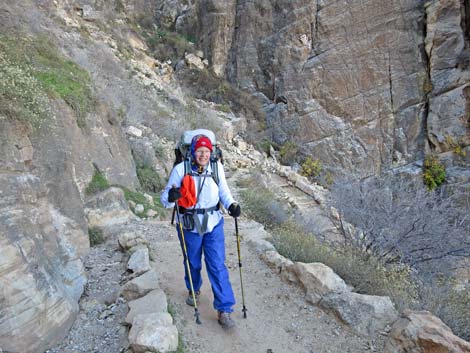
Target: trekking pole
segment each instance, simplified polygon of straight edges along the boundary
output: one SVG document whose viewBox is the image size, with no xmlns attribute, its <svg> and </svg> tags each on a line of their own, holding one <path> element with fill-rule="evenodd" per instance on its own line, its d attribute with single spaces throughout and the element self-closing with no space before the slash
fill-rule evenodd
<svg viewBox="0 0 470 353">
<path fill-rule="evenodd" d="M 185 262 L 188 275 L 189 279 L 191 292 L 194 304 L 195 315 L 197 324 L 201 324 L 201 321 L 200 321 L 196 298 L 193 284 L 192 277 L 190 269 L 189 258 L 187 252 L 186 244 L 180 216 L 179 209 L 177 205 L 175 205 L 176 213 L 180 231 L 184 256 L 186 260 Z"/>
<path fill-rule="evenodd" d="M 242 267 L 240 249 L 240 239 L 238 230 L 238 226 L 237 217 L 235 217 L 235 227 L 236 231 L 237 247 L 239 265 L 240 283 L 241 284 L 242 300 L 243 310 L 242 308 L 244 318 L 247 318 L 247 313 L 246 315 L 247 310 L 245 304 L 244 292 L 242 276 Z"/>
</svg>

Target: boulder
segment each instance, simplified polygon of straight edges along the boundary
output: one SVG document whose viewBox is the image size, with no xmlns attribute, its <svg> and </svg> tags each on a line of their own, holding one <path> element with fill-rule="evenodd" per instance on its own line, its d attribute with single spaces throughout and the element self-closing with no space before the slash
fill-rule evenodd
<svg viewBox="0 0 470 353">
<path fill-rule="evenodd" d="M 389 297 L 374 296 L 368 295 L 364 295 L 352 292 L 344 292 L 340 293 L 331 293 L 324 296 L 319 302 L 319 306 L 326 310 L 334 313 L 341 321 L 349 326 L 358 333 L 368 337 L 372 336 L 382 331 L 391 324 L 398 318 L 398 314 L 393 305 Z"/>
<path fill-rule="evenodd" d="M 196 68 L 200 70 L 203 70 L 205 67 L 201 59 L 197 56 L 191 53 L 185 55 L 185 61 L 187 65 L 191 68 L 195 67 Z"/>
<path fill-rule="evenodd" d="M 337 275 L 331 268 L 321 263 L 308 263 L 296 262 L 294 266 L 294 270 L 300 283 L 305 290 L 308 301 L 315 304 L 319 302 L 325 295 L 333 293 L 340 293 L 349 291 L 348 287 L 342 278 Z"/>
<path fill-rule="evenodd" d="M 141 233 L 131 232 L 123 232 L 125 233 L 120 233 L 118 237 L 118 243 L 121 248 L 121 249 L 126 250 L 142 245 L 148 245 L 148 241 L 145 235 Z"/>
<path fill-rule="evenodd" d="M 125 319 L 125 323 L 132 324 L 135 317 L 141 314 L 160 313 L 167 312 L 168 308 L 167 299 L 165 293 L 160 289 L 154 289 L 144 296 L 138 299 L 128 302 L 129 311 Z"/>
<path fill-rule="evenodd" d="M 111 187 L 95 195 L 88 200 L 85 205 L 85 213 L 89 227 L 95 227 L 104 228 L 119 224 L 125 223 L 136 219 L 136 217 L 130 210 L 122 189 L 115 187 Z"/>
<path fill-rule="evenodd" d="M 146 272 L 142 275 L 128 282 L 123 286 L 122 290 L 122 294 L 125 299 L 130 300 L 136 299 L 141 297 L 145 295 L 151 291 L 158 288 L 158 276 L 154 269 Z"/>
<path fill-rule="evenodd" d="M 417 311 L 405 310 L 399 319 L 393 325 L 385 345 L 384 353 L 466 353 L 470 352 L 470 343 L 454 335 L 450 328 L 443 323 L 440 319 L 434 316 L 430 312 L 424 311 Z"/>
<path fill-rule="evenodd" d="M 290 260 L 281 255 L 276 251 L 271 250 L 261 254 L 261 258 L 268 264 L 268 266 L 280 274 L 281 278 L 285 281 L 291 283 L 297 283 L 298 281 L 297 275 L 295 274 L 294 267 L 295 267 L 294 263 Z"/>
<path fill-rule="evenodd" d="M 126 133 L 129 135 L 140 138 L 141 136 L 142 138 L 142 130 L 136 127 L 132 126 L 128 126 L 126 130 Z"/>
<path fill-rule="evenodd" d="M 135 317 L 129 334 L 129 343 L 134 353 L 156 352 L 161 353 L 172 352 L 176 351 L 178 344 L 178 332 L 176 326 L 173 325 L 171 316 L 167 313 L 154 313 L 150 314 L 140 314 Z"/>
<path fill-rule="evenodd" d="M 142 247 L 133 252 L 128 262 L 127 269 L 133 273 L 139 275 L 151 270 L 149 255 L 149 251 L 147 247 Z"/>
</svg>

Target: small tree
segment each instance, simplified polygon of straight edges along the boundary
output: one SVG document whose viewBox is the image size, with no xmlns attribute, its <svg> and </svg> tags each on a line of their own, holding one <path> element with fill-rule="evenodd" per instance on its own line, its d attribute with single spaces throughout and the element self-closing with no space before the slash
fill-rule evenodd
<svg viewBox="0 0 470 353">
<path fill-rule="evenodd" d="M 435 276 L 443 273 L 448 274 L 463 264 L 465 258 L 470 257 L 470 227 L 468 207 L 457 207 L 455 196 L 445 196 L 443 192 L 430 192 L 424 186 L 415 184 L 402 178 L 378 177 L 364 181 L 346 180 L 337 182 L 332 186 L 331 204 L 339 211 L 341 229 L 346 242 L 366 252 L 371 252 L 389 262 L 402 262 L 416 269 L 421 276 Z M 349 228 L 348 223 L 355 226 Z"/>
<path fill-rule="evenodd" d="M 445 180 L 446 176 L 446 171 L 444 165 L 440 161 L 437 156 L 433 155 L 429 155 L 424 159 L 423 168 L 423 181 L 426 186 L 429 190 L 433 190 L 443 184 Z"/>
</svg>

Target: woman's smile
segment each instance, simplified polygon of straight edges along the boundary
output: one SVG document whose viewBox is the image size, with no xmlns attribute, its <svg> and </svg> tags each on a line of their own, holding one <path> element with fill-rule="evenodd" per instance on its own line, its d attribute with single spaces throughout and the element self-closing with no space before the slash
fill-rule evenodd
<svg viewBox="0 0 470 353">
<path fill-rule="evenodd" d="M 197 164 L 201 166 L 205 166 L 209 163 L 211 151 L 206 147 L 199 147 L 195 152 L 196 160 Z"/>
</svg>

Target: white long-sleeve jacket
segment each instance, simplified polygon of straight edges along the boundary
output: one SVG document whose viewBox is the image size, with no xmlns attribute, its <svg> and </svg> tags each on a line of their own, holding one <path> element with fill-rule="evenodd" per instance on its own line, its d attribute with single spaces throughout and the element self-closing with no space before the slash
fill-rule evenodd
<svg viewBox="0 0 470 353">
<path fill-rule="evenodd" d="M 207 209 L 216 206 L 219 200 L 226 209 L 235 201 L 232 196 L 227 183 L 223 166 L 220 162 L 217 162 L 219 184 L 217 185 L 211 175 L 212 171 L 210 163 L 201 175 L 202 176 L 194 175 L 193 176 L 195 183 L 197 202 L 194 208 L 197 209 Z M 161 202 L 165 208 L 173 208 L 176 203 L 168 201 L 168 191 L 174 186 L 181 187 L 182 181 L 185 174 L 184 167 L 184 161 L 175 166 L 170 174 L 170 176 L 167 184 L 161 195 Z M 213 211 L 209 213 L 206 232 L 211 232 L 213 229 L 220 221 L 223 216 L 220 211 Z M 197 214 L 201 224 L 203 220 L 203 214 Z M 192 231 L 197 232 L 194 228 Z"/>
</svg>

